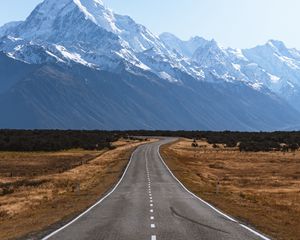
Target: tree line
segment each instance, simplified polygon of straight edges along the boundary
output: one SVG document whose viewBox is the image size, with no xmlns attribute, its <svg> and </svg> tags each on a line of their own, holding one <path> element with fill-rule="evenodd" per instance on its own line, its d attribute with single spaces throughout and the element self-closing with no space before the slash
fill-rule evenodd
<svg viewBox="0 0 300 240">
<path fill-rule="evenodd" d="M 214 145 L 219 144 L 225 144 L 226 147 L 238 147 L 240 151 L 250 151 L 254 152 L 263 151 L 281 151 L 285 152 L 298 150 L 300 145 L 300 132 L 295 131 L 291 132 L 279 132 L 281 131 L 273 132 L 242 132 L 224 131 L 220 132 L 214 131 L 132 131 L 127 134 L 131 134 L 143 136 L 147 135 L 150 136 L 162 136 L 177 137 L 181 137 L 198 140 L 203 139 L 209 143 Z"/>
<path fill-rule="evenodd" d="M 100 150 L 106 148 L 112 148 L 111 143 L 119 139 L 119 135 L 115 133 L 111 132 L 103 131 L 78 131 L 68 130 L 64 131 L 58 130 L 0 130 L 0 151 L 53 151 L 66 150 L 75 148 L 79 148 L 87 150 Z"/>
<path fill-rule="evenodd" d="M 121 138 L 133 138 L 133 136 L 142 136 L 183 137 L 197 140 L 204 139 L 211 144 L 224 144 L 228 147 L 238 147 L 242 151 L 271 151 L 275 150 L 288 151 L 295 151 L 299 149 L 300 143 L 300 132 L 234 132 L 226 131 L 222 132 L 204 131 L 150 131 L 146 130 L 128 131 L 101 131 L 97 130 L 91 131 L 67 130 L 0 130 L 0 151 L 52 151 L 65 150 L 75 148 L 80 148 L 88 150 L 99 150 L 112 147 L 111 143 Z"/>
</svg>

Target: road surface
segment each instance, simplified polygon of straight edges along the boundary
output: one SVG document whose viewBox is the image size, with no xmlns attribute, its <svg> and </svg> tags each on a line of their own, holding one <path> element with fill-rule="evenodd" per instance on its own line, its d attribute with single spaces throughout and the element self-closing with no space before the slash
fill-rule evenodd
<svg viewBox="0 0 300 240">
<path fill-rule="evenodd" d="M 103 199 L 73 221 L 47 236 L 42 239 L 45 240 L 157 240 L 237 240 L 269 239 L 239 223 L 210 206 L 187 191 L 174 177 L 163 162 L 159 154 L 159 147 L 164 144 L 173 140 L 171 139 L 165 139 L 158 142 L 148 144 L 138 147 L 136 151 L 132 154 L 131 160 L 123 176 L 118 185 Z"/>
</svg>

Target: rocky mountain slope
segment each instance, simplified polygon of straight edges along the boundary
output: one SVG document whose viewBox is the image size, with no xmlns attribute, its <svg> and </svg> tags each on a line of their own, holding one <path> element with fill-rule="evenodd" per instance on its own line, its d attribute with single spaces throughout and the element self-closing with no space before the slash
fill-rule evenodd
<svg viewBox="0 0 300 240">
<path fill-rule="evenodd" d="M 0 108 L 4 115 L 0 119 L 0 128 L 127 129 L 192 129 L 215 130 L 269 130 L 292 128 L 298 124 L 300 117 L 293 100 L 298 98 L 297 89 L 297 50 L 282 48 L 272 51 L 278 53 L 278 57 L 268 63 L 264 54 L 273 54 L 259 49 L 238 50 L 221 48 L 215 41 L 208 41 L 199 37 L 194 38 L 189 41 L 182 41 L 169 33 L 159 37 L 154 35 L 145 27 L 137 23 L 129 17 L 116 14 L 104 6 L 101 0 L 46 0 L 37 6 L 25 21 L 7 24 L 0 28 Z M 277 72 L 279 62 L 278 58 L 286 60 L 281 72 Z M 286 69 L 294 65 L 294 73 Z M 291 78 L 284 71 L 295 77 Z"/>
</svg>

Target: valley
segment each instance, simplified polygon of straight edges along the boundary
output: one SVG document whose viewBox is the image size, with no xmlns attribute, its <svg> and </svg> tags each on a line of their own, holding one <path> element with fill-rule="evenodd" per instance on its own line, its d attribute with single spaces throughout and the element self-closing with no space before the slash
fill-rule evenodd
<svg viewBox="0 0 300 240">
<path fill-rule="evenodd" d="M 0 240 L 191 240 L 195 239 L 216 240 L 300 240 L 300 39 L 296 31 L 299 18 L 297 2 L 274 1 L 267 3 L 258 0 L 240 1 L 167 1 L 129 2 L 114 0 L 11 0 L 1 2 L 0 16 L 0 54 Z"/>
</svg>

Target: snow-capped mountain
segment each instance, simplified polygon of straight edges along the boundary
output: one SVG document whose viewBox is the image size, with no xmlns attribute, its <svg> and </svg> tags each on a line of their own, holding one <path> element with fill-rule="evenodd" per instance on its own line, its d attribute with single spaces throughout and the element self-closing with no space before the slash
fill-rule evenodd
<svg viewBox="0 0 300 240">
<path fill-rule="evenodd" d="M 240 81 L 248 84 L 254 88 L 258 90 L 266 90 L 266 88 L 270 88 L 272 91 L 272 75 L 268 74 L 264 69 L 260 67 L 257 63 L 251 62 L 244 56 L 242 50 L 238 49 L 234 49 L 230 48 L 226 49 L 221 46 L 214 40 L 206 42 L 206 44 L 200 47 L 194 52 L 193 56 L 193 60 L 202 67 L 208 69 L 212 72 L 217 76 L 225 81 Z"/>
<path fill-rule="evenodd" d="M 168 33 L 164 33 L 160 37 L 170 49 L 174 49 L 182 54 L 186 57 L 190 58 L 203 69 L 207 69 L 218 77 L 228 81 L 241 81 L 247 83 L 258 90 L 267 89 L 275 93 L 279 96 L 287 100 L 295 108 L 300 109 L 300 77 L 299 73 L 300 65 L 300 52 L 296 49 L 288 49 L 283 42 L 271 40 L 264 45 L 249 49 L 241 49 L 225 48 L 221 46 L 214 40 L 209 41 L 199 38 L 199 41 L 192 47 L 193 51 L 186 51 L 191 41 L 183 41 L 173 35 Z"/>
<path fill-rule="evenodd" d="M 254 62 L 264 69 L 270 76 L 270 82 L 271 80 L 270 88 L 279 95 L 288 100 L 290 104 L 300 110 L 300 51 L 293 49 L 288 49 L 283 42 L 271 40 L 264 45 L 255 47 L 255 48 L 243 50 L 243 54 L 250 60 L 248 61 Z"/>
<path fill-rule="evenodd" d="M 271 70 L 277 67 L 275 59 L 269 67 L 263 61 L 265 56 L 273 53 L 255 49 L 244 50 L 226 49 L 218 45 L 216 41 L 208 41 L 198 36 L 184 42 L 172 34 L 165 33 L 159 37 L 129 17 L 116 14 L 105 6 L 101 0 L 46 0 L 35 8 L 25 21 L 9 23 L 0 28 L 0 110 L 7 112 L 0 120 L 0 127 L 12 128 L 91 128 L 114 129 L 134 129 L 139 128 L 156 129 L 265 130 L 281 129 L 297 125 L 300 114 L 284 100 L 280 94 L 284 89 L 285 84 L 280 84 L 286 75 Z M 299 53 L 295 50 L 285 49 L 281 46 L 277 46 L 276 53 L 280 54 L 280 58 L 290 62 L 289 68 L 298 61 Z M 296 86 L 297 76 L 292 80 L 285 80 L 287 92 L 290 83 Z"/>
<path fill-rule="evenodd" d="M 11 49 L 0 48 L 2 50 L 20 60 L 25 60 L 16 56 L 22 56 L 23 51 L 30 52 L 26 47 L 34 45 L 46 47 L 50 59 L 55 57 L 59 60 L 69 60 L 96 66 L 101 69 L 106 70 L 115 70 L 122 62 L 144 70 L 151 70 L 159 76 L 166 76 L 167 79 L 178 79 L 173 68 L 177 68 L 185 73 L 197 78 L 203 76 L 191 66 L 186 68 L 189 63 L 185 60 L 178 60 L 177 55 L 168 50 L 160 39 L 143 26 L 134 22 L 130 17 L 114 14 L 110 9 L 106 8 L 100 0 L 64 0 L 59 2 L 51 0 L 47 0 L 37 6 L 25 22 L 20 22 L 11 26 L 6 26 L 4 30 L 0 32 L 3 32 L 11 38 L 29 42 L 25 44 L 20 44 L 14 40 L 14 44 L 10 43 Z M 161 67 L 158 65 L 164 65 L 171 60 L 171 70 L 160 71 Z M 155 58 L 149 56 L 149 51 L 155 52 Z M 137 55 L 146 61 L 147 65 L 140 61 Z M 36 63 L 36 58 L 34 55 L 31 63 Z M 28 57 L 25 59 L 30 62 Z"/>
<path fill-rule="evenodd" d="M 175 50 L 182 55 L 187 57 L 191 58 L 196 50 L 200 47 L 206 44 L 208 41 L 203 38 L 199 37 L 194 37 L 186 41 L 183 41 L 174 35 L 170 33 L 164 32 L 166 33 L 163 33 L 159 36 L 166 46 L 170 47 L 171 50 Z"/>
</svg>

